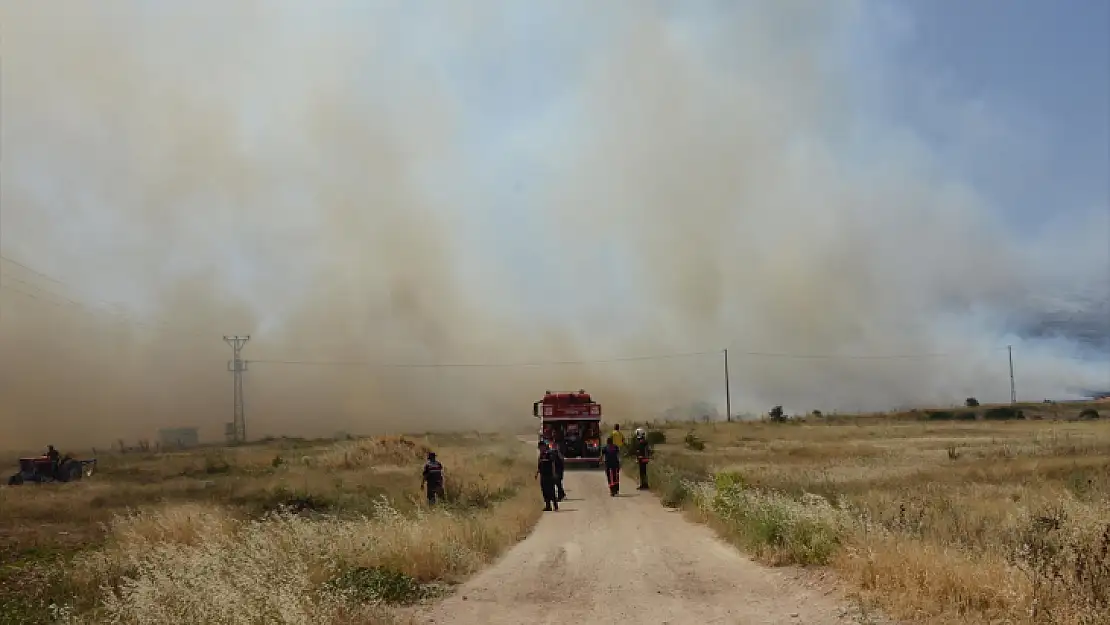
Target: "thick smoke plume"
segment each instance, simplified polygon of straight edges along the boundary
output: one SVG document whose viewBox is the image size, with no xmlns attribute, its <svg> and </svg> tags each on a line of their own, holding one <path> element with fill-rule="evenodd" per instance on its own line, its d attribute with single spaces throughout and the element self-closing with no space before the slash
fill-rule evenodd
<svg viewBox="0 0 1110 625">
<path fill-rule="evenodd" d="M 702 399 L 724 407 L 720 349 L 729 348 L 735 410 L 879 409 L 913 403 L 1005 399 L 1009 386 L 1004 344 L 1014 343 L 1023 397 L 1058 396 L 1073 387 L 1110 386 L 1108 368 L 1075 360 L 1071 341 L 1025 343 L 1007 333 L 1050 283 L 1056 310 L 1106 285 L 1107 251 L 1092 232 L 1108 232 L 1103 215 L 1029 244 L 1008 235 L 993 208 L 902 129 L 883 129 L 864 154 L 843 155 L 860 122 L 846 62 L 837 63 L 838 38 L 865 18 L 856 4 L 757 3 L 707 19 L 636 2 L 621 5 L 470 3 L 415 10 L 400 3 L 191 3 L 6 3 L 2 4 L 2 253 L 4 274 L 0 300 L 0 448 L 93 444 L 151 436 L 160 426 L 199 425 L 205 438 L 218 438 L 230 417 L 231 387 L 223 334 L 248 334 L 247 412 L 251 436 L 528 426 L 529 404 L 548 388 L 589 388 L 616 418 L 655 416 L 670 406 Z M 538 363 L 692 351 L 703 356 L 560 366 L 405 368 L 312 363 Z M 1043 252 L 1070 240 L 1068 260 Z"/>
</svg>

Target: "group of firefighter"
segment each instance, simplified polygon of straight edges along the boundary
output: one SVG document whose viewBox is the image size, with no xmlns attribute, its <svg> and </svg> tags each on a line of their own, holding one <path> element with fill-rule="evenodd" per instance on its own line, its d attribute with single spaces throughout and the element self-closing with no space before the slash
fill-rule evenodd
<svg viewBox="0 0 1110 625">
<path fill-rule="evenodd" d="M 553 440 L 541 439 L 538 444 L 539 453 L 536 473 L 534 477 L 538 479 L 545 505 L 544 511 L 559 511 L 559 502 L 567 498 L 563 486 L 564 458 L 557 444 Z M 611 497 L 618 495 L 622 451 L 625 446 L 624 434 L 617 423 L 601 451 L 602 459 Z M 444 480 L 442 464 L 437 460 L 434 452 L 428 452 L 421 482 L 426 491 L 429 504 L 435 504 L 438 497 L 442 497 Z M 652 453 L 645 429 L 636 428 L 633 438 L 633 449 L 639 468 L 639 491 L 648 489 L 647 469 Z"/>
</svg>

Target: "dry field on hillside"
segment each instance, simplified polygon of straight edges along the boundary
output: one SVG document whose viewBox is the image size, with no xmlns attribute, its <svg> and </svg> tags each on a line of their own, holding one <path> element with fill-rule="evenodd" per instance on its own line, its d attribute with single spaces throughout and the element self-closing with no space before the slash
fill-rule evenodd
<svg viewBox="0 0 1110 625">
<path fill-rule="evenodd" d="M 366 623 L 391 622 L 392 605 L 415 602 L 465 578 L 528 533 L 541 514 L 532 488 L 533 456 L 515 437 L 474 435 L 403 438 L 370 438 L 339 442 L 278 441 L 248 446 L 156 454 L 100 455 L 98 474 L 78 483 L 0 487 L 0 623 Z M 446 503 L 429 510 L 418 484 L 425 448 L 432 447 L 446 467 Z"/>
<path fill-rule="evenodd" d="M 803 423 L 722 423 L 660 426 L 668 442 L 657 447 L 653 486 L 668 505 L 680 505 L 759 560 L 772 565 L 796 564 L 834 569 L 861 604 L 913 623 L 1051 623 L 1059 625 L 1110 623 L 1110 421 L 1003 420 L 961 420 L 962 408 L 953 414 L 920 413 L 893 417 L 808 419 Z"/>
</svg>

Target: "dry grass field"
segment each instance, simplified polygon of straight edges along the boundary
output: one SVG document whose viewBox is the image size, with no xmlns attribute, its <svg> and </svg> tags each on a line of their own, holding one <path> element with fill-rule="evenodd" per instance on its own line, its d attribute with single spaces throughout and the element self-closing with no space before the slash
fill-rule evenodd
<svg viewBox="0 0 1110 625">
<path fill-rule="evenodd" d="M 1103 420 L 1073 420 L 1083 406 L 1024 405 L 1024 418 L 1008 420 L 1006 410 L 962 409 L 864 417 L 809 417 L 804 422 L 658 425 L 667 442 L 657 446 L 652 485 L 667 505 L 679 505 L 765 564 L 831 567 L 862 605 L 912 623 L 1051 623 L 1059 625 L 1110 623 L 1110 422 L 1108 405 L 1102 404 Z"/>
<path fill-rule="evenodd" d="M 534 482 L 534 451 L 513 436 L 474 434 L 366 438 L 340 442 L 290 440 L 166 453 L 101 454 L 97 475 L 73 484 L 0 486 L 0 623 L 405 623 L 408 604 L 435 597 L 480 569 L 529 533 L 541 514 Z M 765 564 L 810 566 L 818 574 L 830 571 L 861 608 L 912 623 L 987 623 L 1085 625 L 1110 623 L 1110 420 L 1072 420 L 1085 406 L 1024 406 L 1024 419 L 991 407 L 866 416 L 808 417 L 805 421 L 678 424 L 659 424 L 654 435 L 666 436 L 651 467 L 654 491 Z M 419 470 L 426 448 L 436 449 L 448 472 L 447 500 L 430 510 L 419 489 Z"/>
<path fill-rule="evenodd" d="M 514 436 L 476 435 L 363 438 L 344 442 L 283 440 L 246 446 L 165 453 L 100 455 L 98 474 L 78 483 L 0 487 L 0 623 L 389 623 L 397 606 L 425 598 L 468 576 L 528 533 L 540 515 L 532 478 L 534 457 Z M 424 450 L 432 447 L 446 467 L 446 502 L 430 510 L 419 487 Z"/>
</svg>

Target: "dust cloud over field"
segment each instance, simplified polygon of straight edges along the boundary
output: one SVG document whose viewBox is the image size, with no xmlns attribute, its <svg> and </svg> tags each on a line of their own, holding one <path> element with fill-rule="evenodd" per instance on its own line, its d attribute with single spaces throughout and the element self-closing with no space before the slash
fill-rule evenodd
<svg viewBox="0 0 1110 625">
<path fill-rule="evenodd" d="M 523 10 L 492 2 L 421 12 L 394 5 L 261 3 L 93 6 L 69 2 L 63 10 L 13 1 L 0 9 L 3 63 L 3 253 L 64 282 L 59 285 L 5 260 L 0 325 L 1 448 L 147 437 L 159 426 L 194 424 L 215 439 L 230 416 L 229 350 L 220 335 L 248 333 L 247 424 L 253 436 L 503 426 L 528 421 L 528 405 L 546 388 L 589 388 L 617 416 L 638 416 L 696 398 L 723 404 L 719 356 L 574 366 L 391 369 L 264 362 L 497 363 L 585 360 L 653 353 L 733 349 L 734 409 L 880 408 L 894 403 L 1006 397 L 1005 313 L 1048 280 L 1070 275 L 1064 296 L 1105 282 L 1105 249 L 1095 244 L 1106 219 L 1062 228 L 1030 250 L 1001 230 L 988 204 L 939 168 L 934 155 L 899 129 L 886 130 L 863 157 L 839 157 L 857 103 L 836 54 L 838 37 L 868 21 L 863 9 L 760 3 L 716 17 L 671 14 L 644 4 L 601 9 L 581 3 L 534 9 L 543 19 L 528 23 Z M 1019 346 L 1022 388 L 1031 398 L 1110 381 L 1106 368 L 1066 360 L 1071 345 Z M 897 360 L 759 357 L 743 351 L 825 355 L 972 352 L 959 358 Z M 1066 262 L 1042 252 L 1069 240 Z"/>
</svg>

